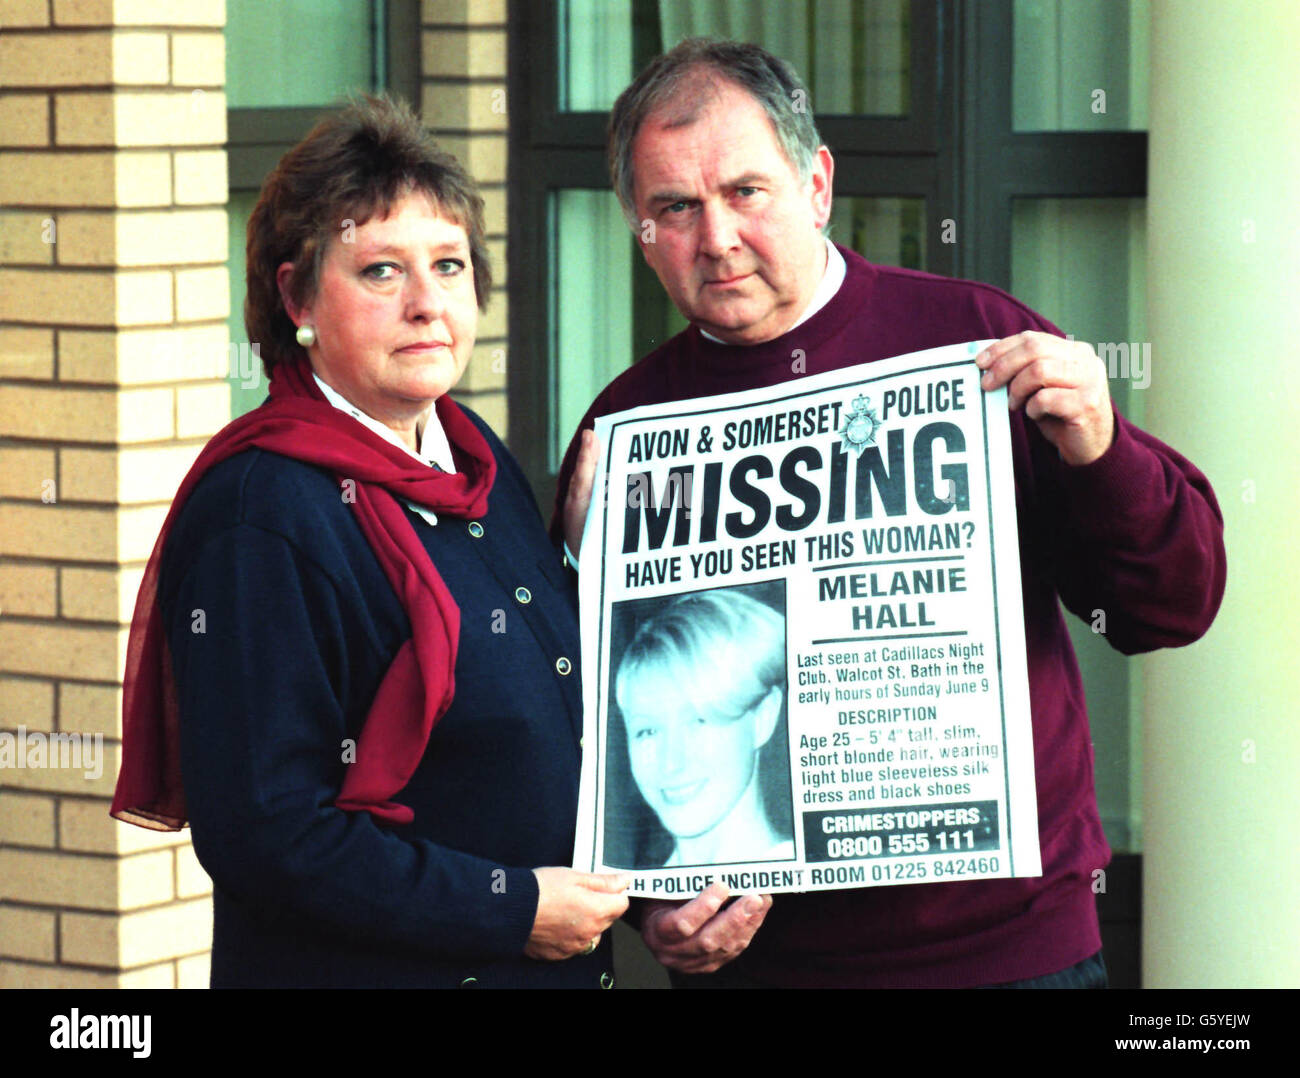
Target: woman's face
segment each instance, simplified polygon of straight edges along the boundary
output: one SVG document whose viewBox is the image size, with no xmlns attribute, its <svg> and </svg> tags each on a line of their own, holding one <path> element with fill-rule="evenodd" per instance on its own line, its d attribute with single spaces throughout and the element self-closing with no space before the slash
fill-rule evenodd
<svg viewBox="0 0 1300 1078">
<path fill-rule="evenodd" d="M 771 735 L 781 693 L 775 689 L 735 714 L 704 713 L 682 690 L 681 681 L 666 667 L 644 666 L 620 686 L 619 700 L 626 728 L 631 771 L 641 793 L 667 830 L 681 839 L 706 834 L 727 817 L 754 779 L 758 751 Z"/>
<path fill-rule="evenodd" d="M 314 372 L 353 405 L 396 430 L 410 430 L 432 401 L 452 388 L 461 377 L 473 348 L 477 319 L 477 300 L 467 235 L 463 227 L 440 216 L 426 196 L 413 192 L 394 204 L 388 217 L 373 217 L 359 228 L 342 230 L 325 251 L 316 296 L 300 310 L 289 312 L 295 323 L 314 327 L 317 341 L 308 350 Z M 280 270 L 282 283 L 293 267 L 287 263 Z"/>
</svg>

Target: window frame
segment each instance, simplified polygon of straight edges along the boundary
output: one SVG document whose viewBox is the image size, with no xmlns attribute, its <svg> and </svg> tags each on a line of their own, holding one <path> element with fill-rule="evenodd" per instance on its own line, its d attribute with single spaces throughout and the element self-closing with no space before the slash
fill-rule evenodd
<svg viewBox="0 0 1300 1078">
<path fill-rule="evenodd" d="M 231 108 L 227 110 L 228 187 L 230 191 L 256 191 L 283 154 L 304 137 L 317 120 L 334 109 L 335 105 L 280 108 Z M 372 86 L 380 86 L 403 97 L 418 109 L 420 101 L 420 14 L 418 0 L 370 0 L 372 33 L 377 29 L 382 30 L 381 47 L 374 50 L 371 72 Z"/>
<path fill-rule="evenodd" d="M 961 221 L 967 222 L 971 243 L 958 239 L 958 275 L 1011 290 L 1012 201 L 1019 197 L 1048 198 L 1119 198 L 1146 197 L 1148 132 L 1015 131 L 1013 127 L 1012 82 L 1013 0 L 959 0 L 962 46 L 957 81 L 961 130 Z"/>
</svg>

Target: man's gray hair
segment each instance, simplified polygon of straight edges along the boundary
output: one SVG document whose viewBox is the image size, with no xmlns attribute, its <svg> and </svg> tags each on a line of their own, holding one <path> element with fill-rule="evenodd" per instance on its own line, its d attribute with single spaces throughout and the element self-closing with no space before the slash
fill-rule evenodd
<svg viewBox="0 0 1300 1078">
<path fill-rule="evenodd" d="M 809 91 L 791 65 L 756 44 L 698 37 L 686 39 L 651 62 L 619 97 L 611 112 L 608 129 L 608 157 L 611 179 L 625 216 L 633 230 L 637 229 L 631 148 L 638 131 L 649 115 L 670 104 L 679 107 L 667 120 L 669 127 L 684 126 L 695 121 L 720 83 L 731 82 L 749 93 L 768 116 L 782 151 L 805 185 L 810 179 L 816 152 L 821 143 L 812 113 Z"/>
</svg>

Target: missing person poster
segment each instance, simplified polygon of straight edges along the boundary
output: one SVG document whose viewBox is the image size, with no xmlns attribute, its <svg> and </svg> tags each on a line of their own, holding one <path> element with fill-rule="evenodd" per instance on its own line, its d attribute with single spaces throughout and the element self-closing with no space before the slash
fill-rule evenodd
<svg viewBox="0 0 1300 1078">
<path fill-rule="evenodd" d="M 734 892 L 787 892 L 1041 874 L 1006 391 L 981 392 L 974 343 L 936 349 L 746 392 L 633 409 L 597 420 L 600 463 L 580 560 L 585 714 L 584 751 L 575 868 L 631 872 L 633 895 L 685 899 L 719 879 Z"/>
</svg>

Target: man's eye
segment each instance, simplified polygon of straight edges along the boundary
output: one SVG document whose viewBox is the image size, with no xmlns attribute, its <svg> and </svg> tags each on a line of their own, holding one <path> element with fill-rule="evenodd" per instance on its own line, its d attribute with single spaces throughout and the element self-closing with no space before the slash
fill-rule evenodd
<svg viewBox="0 0 1300 1078">
<path fill-rule="evenodd" d="M 690 203 L 685 200 L 681 200 L 665 206 L 665 212 L 672 214 L 677 214 L 685 212 L 689 207 Z"/>
<path fill-rule="evenodd" d="M 398 267 L 391 263 L 378 263 L 366 267 L 362 272 L 364 276 L 376 281 L 385 281 L 393 279 L 398 273 Z"/>
<path fill-rule="evenodd" d="M 438 273 L 444 276 L 454 276 L 464 272 L 466 267 L 464 261 L 455 258 L 439 259 L 435 264 Z"/>
<path fill-rule="evenodd" d="M 752 186 L 745 186 L 743 187 L 737 188 L 737 194 L 742 197 L 748 198 L 758 194 L 760 190 L 759 188 Z"/>
</svg>

